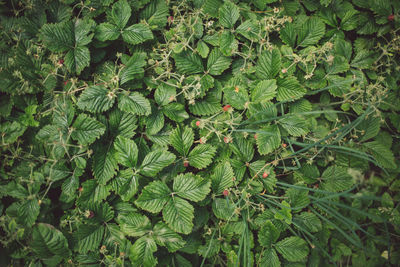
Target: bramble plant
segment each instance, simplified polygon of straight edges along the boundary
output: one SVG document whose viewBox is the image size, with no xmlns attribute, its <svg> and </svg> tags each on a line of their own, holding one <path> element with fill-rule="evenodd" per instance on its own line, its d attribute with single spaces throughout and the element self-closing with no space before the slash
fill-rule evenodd
<svg viewBox="0 0 400 267">
<path fill-rule="evenodd" d="M 0 265 L 5 266 L 394 266 L 400 262 L 400 182 L 399 178 L 400 136 L 400 1 L 388 0 L 185 0 L 181 1 L 163 0 L 11 0 L 0 3 Z"/>
</svg>

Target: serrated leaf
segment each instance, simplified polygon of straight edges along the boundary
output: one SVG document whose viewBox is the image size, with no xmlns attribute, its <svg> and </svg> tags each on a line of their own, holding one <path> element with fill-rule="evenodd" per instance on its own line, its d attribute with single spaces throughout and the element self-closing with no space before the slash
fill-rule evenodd
<svg viewBox="0 0 400 267">
<path fill-rule="evenodd" d="M 204 67 L 200 57 L 196 54 L 188 52 L 188 51 L 181 52 L 183 53 L 173 55 L 173 56 L 177 70 L 183 74 L 192 74 L 201 73 L 204 71 Z"/>
<path fill-rule="evenodd" d="M 236 30 L 236 32 L 242 35 L 248 39 L 254 42 L 258 41 L 260 37 L 259 37 L 261 30 L 259 25 L 259 21 L 251 19 L 252 20 L 247 20 L 242 23 Z"/>
<path fill-rule="evenodd" d="M 220 34 L 219 42 L 220 50 L 224 56 L 231 56 L 235 50 L 236 52 L 238 48 L 238 42 L 235 38 L 234 34 L 229 31 L 223 31 L 221 35 Z"/>
<path fill-rule="evenodd" d="M 262 253 L 261 263 L 260 267 L 261 266 L 280 267 L 281 265 L 279 258 L 274 248 L 269 248 Z"/>
<path fill-rule="evenodd" d="M 118 106 L 122 111 L 129 112 L 133 114 L 142 115 L 149 115 L 151 112 L 151 108 L 149 100 L 146 98 L 141 94 L 137 92 L 134 92 L 129 95 L 121 94 L 119 94 L 118 99 Z"/>
<path fill-rule="evenodd" d="M 39 200 L 35 198 L 33 199 L 28 199 L 22 202 L 22 203 L 19 207 L 18 211 L 18 215 L 21 219 L 21 223 L 22 222 L 24 226 L 31 227 L 35 222 L 40 212 L 40 207 L 38 201 Z"/>
<path fill-rule="evenodd" d="M 53 52 L 64 52 L 68 50 L 75 45 L 74 34 L 74 25 L 72 21 L 63 22 L 54 24 L 46 24 L 41 28 L 40 33 L 40 37 L 43 41 L 47 48 Z"/>
<path fill-rule="evenodd" d="M 99 225 L 89 225 L 81 224 L 77 230 L 74 234 L 74 238 L 77 242 L 76 247 L 75 245 L 74 250 L 79 252 L 83 254 L 88 252 L 89 251 L 93 251 L 98 250 L 104 235 L 105 230 L 103 226 Z"/>
<path fill-rule="evenodd" d="M 108 110 L 114 104 L 115 98 L 108 96 L 109 92 L 105 87 L 101 86 L 91 86 L 84 90 L 80 96 L 78 100 L 77 105 L 80 109 L 96 113 L 102 112 Z"/>
<path fill-rule="evenodd" d="M 270 220 L 269 220 L 265 222 L 258 233 L 258 238 L 260 245 L 267 248 L 271 248 L 272 245 L 276 242 L 279 237 L 280 233 L 278 229 L 275 226 Z"/>
<path fill-rule="evenodd" d="M 163 0 L 158 0 L 154 1 L 150 1 L 152 2 L 140 13 L 140 17 L 141 19 L 145 19 L 150 26 L 154 29 L 154 26 L 158 26 L 156 27 L 159 28 L 165 27 L 169 13 L 168 7 L 165 1 Z"/>
<path fill-rule="evenodd" d="M 287 22 L 284 26 L 280 31 L 280 37 L 283 42 L 289 46 L 293 48 L 294 48 L 296 44 L 296 40 L 297 34 L 295 28 L 294 28 L 292 23 Z"/>
<path fill-rule="evenodd" d="M 154 181 L 144 187 L 140 196 L 135 202 L 137 206 L 149 212 L 156 213 L 160 212 L 171 197 L 171 192 L 169 188 L 163 182 L 159 181 Z"/>
<path fill-rule="evenodd" d="M 132 140 L 129 139 L 122 136 L 118 136 L 115 140 L 114 143 L 114 147 L 116 151 L 116 158 L 120 164 L 124 165 L 125 167 L 134 168 L 136 165 L 138 157 L 138 149 L 136 143 Z"/>
<path fill-rule="evenodd" d="M 378 141 L 373 141 L 365 143 L 362 145 L 367 148 L 372 154 L 372 155 L 380 165 L 384 167 L 384 168 L 393 169 L 397 168 L 397 167 L 393 153 L 390 149 L 391 148 L 384 145 L 384 144 Z"/>
<path fill-rule="evenodd" d="M 304 117 L 299 116 L 286 116 L 288 117 L 281 118 L 279 121 L 279 125 L 281 125 L 290 135 L 298 137 L 303 136 L 307 134 L 309 130 L 308 130 L 306 122 Z"/>
<path fill-rule="evenodd" d="M 118 168 L 118 162 L 115 156 L 115 149 L 110 145 L 99 145 L 95 151 L 94 155 L 93 164 L 93 172 L 94 176 L 100 184 L 104 184 L 110 180 L 115 175 Z"/>
<path fill-rule="evenodd" d="M 135 266 L 152 267 L 156 266 L 158 261 L 157 260 L 154 256 L 153 253 L 157 251 L 157 247 L 155 242 L 154 239 L 146 235 L 142 237 L 135 241 L 135 242 L 130 248 L 130 253 L 129 258 L 132 263 Z"/>
<path fill-rule="evenodd" d="M 243 87 L 239 86 L 229 86 L 224 88 L 224 98 L 225 102 L 230 104 L 231 105 L 236 109 L 242 110 L 250 103 L 249 98 L 247 90 Z"/>
<path fill-rule="evenodd" d="M 261 79 L 273 79 L 281 70 L 281 55 L 278 49 L 273 49 L 272 51 L 266 50 L 262 51 L 262 52 L 258 59 L 256 67 L 256 75 Z"/>
<path fill-rule="evenodd" d="M 38 223 L 33 229 L 32 236 L 32 241 L 30 244 L 30 246 L 36 255 L 42 259 L 50 258 L 54 255 L 58 255 L 64 257 L 71 254 L 68 248 L 68 244 L 67 240 L 63 234 L 53 226 L 49 224 L 42 223 Z"/>
<path fill-rule="evenodd" d="M 350 188 L 354 183 L 352 176 L 348 173 L 346 168 L 335 166 L 329 166 L 323 173 L 321 177 L 322 177 L 322 189 L 327 190 L 325 191 L 338 192 L 343 191 Z"/>
<path fill-rule="evenodd" d="M 279 79 L 277 80 L 278 90 L 276 99 L 279 101 L 290 101 L 298 99 L 305 95 L 307 91 L 298 81 L 294 76 L 290 76 L 283 79 Z"/>
<path fill-rule="evenodd" d="M 275 246 L 276 250 L 287 260 L 291 262 L 295 262 L 299 261 L 303 259 L 308 255 L 309 251 L 309 249 L 307 243 L 302 239 L 296 236 L 292 236 L 279 241 Z"/>
<path fill-rule="evenodd" d="M 197 43 L 197 45 L 196 49 L 199 54 L 202 58 L 207 58 L 209 52 L 209 48 L 206 43 L 201 40 Z"/>
<path fill-rule="evenodd" d="M 167 151 L 160 150 L 156 150 L 151 152 L 146 155 L 141 165 L 140 169 L 140 173 L 146 176 L 153 177 L 157 175 L 162 169 L 173 163 L 175 159 L 175 155 Z"/>
<path fill-rule="evenodd" d="M 193 206 L 187 201 L 178 197 L 171 197 L 168 201 L 163 210 L 163 219 L 168 225 L 172 229 L 176 232 L 185 234 L 189 234 L 192 230 L 193 226 L 194 210 Z"/>
<path fill-rule="evenodd" d="M 327 76 L 328 75 L 342 73 L 347 71 L 350 67 L 349 62 L 348 64 L 347 59 L 342 56 L 338 55 L 335 55 L 333 61 L 328 63 L 327 61 L 325 64 L 325 68 Z"/>
<path fill-rule="evenodd" d="M 277 89 L 276 80 L 272 79 L 270 80 L 263 80 L 257 83 L 256 87 L 254 89 L 251 94 L 251 98 L 253 103 L 265 102 L 273 99 L 277 93 L 276 90 Z"/>
<path fill-rule="evenodd" d="M 161 246 L 163 246 L 167 248 L 169 252 L 174 252 L 181 248 L 185 245 L 186 242 L 182 239 L 182 237 L 169 228 L 167 225 L 161 222 L 159 222 L 154 226 L 153 231 L 153 237 L 157 244 Z"/>
<path fill-rule="evenodd" d="M 322 230 L 322 224 L 319 218 L 314 213 L 306 212 L 302 212 L 301 214 L 296 217 L 295 218 L 294 220 L 301 226 L 303 227 L 310 232 L 313 233 L 317 232 Z"/>
<path fill-rule="evenodd" d="M 150 40 L 154 38 L 154 37 L 151 30 L 150 30 L 149 26 L 139 23 L 141 24 L 135 24 L 128 27 L 123 30 L 122 35 L 123 40 L 128 43 L 133 45 L 140 44 L 148 40 Z"/>
<path fill-rule="evenodd" d="M 192 201 L 197 202 L 203 200 L 207 196 L 210 191 L 210 181 L 202 178 L 200 176 L 194 175 L 191 173 L 187 173 L 185 174 L 181 174 L 174 178 L 173 189 L 176 194 L 181 197 Z"/>
<path fill-rule="evenodd" d="M 233 170 L 229 162 L 227 161 L 223 163 L 221 163 L 216 167 L 212 176 L 211 175 L 212 186 L 213 192 L 216 194 L 221 194 L 224 190 L 229 188 L 233 186 L 233 182 L 234 176 Z"/>
<path fill-rule="evenodd" d="M 140 176 L 134 173 L 132 169 L 126 169 L 121 171 L 120 171 L 112 182 L 113 190 L 115 190 L 120 196 L 123 201 L 129 201 L 136 193 L 138 189 L 139 185 L 139 180 Z"/>
<path fill-rule="evenodd" d="M 256 141 L 258 150 L 261 155 L 266 155 L 272 152 L 277 148 L 280 146 L 281 138 L 279 128 L 275 125 L 270 125 L 263 128 L 258 132 L 256 133 L 257 137 Z"/>
<path fill-rule="evenodd" d="M 146 117 L 146 133 L 149 135 L 154 135 L 158 133 L 164 126 L 165 120 L 163 112 L 162 112 L 155 107 L 154 106 L 150 116 Z"/>
<path fill-rule="evenodd" d="M 231 63 L 231 59 L 228 57 L 224 56 L 218 48 L 214 48 L 211 52 L 208 58 L 207 65 L 207 70 L 209 74 L 214 75 L 219 75 L 221 74 L 229 67 Z"/>
<path fill-rule="evenodd" d="M 318 43 L 319 40 L 324 36 L 325 32 L 325 24 L 319 18 L 315 17 L 312 17 L 308 19 L 307 20 L 301 27 L 298 34 L 298 41 L 297 39 L 298 46 L 306 47 Z"/>
<path fill-rule="evenodd" d="M 87 205 L 88 203 L 92 203 L 99 202 L 105 199 L 109 194 L 109 192 L 106 186 L 98 184 L 93 178 L 92 180 L 88 180 L 83 183 L 82 186 L 82 192 L 80 196 L 77 201 L 78 206 L 79 205 Z"/>
<path fill-rule="evenodd" d="M 149 219 L 145 216 L 138 213 L 131 213 L 119 216 L 117 220 L 119 225 L 122 232 L 129 236 L 135 237 L 139 237 L 142 236 L 151 231 L 151 223 Z"/>
<path fill-rule="evenodd" d="M 189 114 L 186 112 L 185 107 L 183 104 L 174 102 L 172 103 L 170 103 L 164 106 L 162 110 L 165 116 L 166 116 L 170 119 L 177 122 L 182 122 L 186 119 L 189 118 Z"/>
<path fill-rule="evenodd" d="M 233 3 L 229 1 L 226 1 L 219 9 L 219 21 L 222 26 L 228 28 L 233 28 L 236 22 L 239 19 L 240 15 L 240 11 L 238 7 Z"/>
<path fill-rule="evenodd" d="M 120 36 L 120 32 L 116 26 L 109 23 L 100 23 L 96 28 L 96 33 L 95 38 L 103 42 L 109 40 L 116 40 Z"/>
<path fill-rule="evenodd" d="M 85 46 L 78 46 L 68 51 L 70 52 L 68 52 L 65 56 L 65 61 L 64 63 L 68 70 L 79 75 L 84 68 L 90 64 L 90 54 L 89 49 Z"/>
<path fill-rule="evenodd" d="M 146 53 L 140 52 L 135 52 L 137 53 L 133 53 L 133 54 L 125 64 L 124 69 L 123 67 L 119 73 L 120 81 L 120 85 L 124 84 L 129 81 L 134 79 L 136 76 L 134 75 L 143 74 L 144 72 L 144 68 L 142 67 L 146 66 Z"/>
<path fill-rule="evenodd" d="M 205 13 L 208 14 L 213 17 L 218 17 L 218 11 L 220 7 L 223 3 L 221 0 L 205 0 L 203 5 L 202 8 Z"/>
<path fill-rule="evenodd" d="M 182 129 L 182 127 L 178 127 L 174 130 L 172 132 L 170 136 L 170 142 L 171 144 L 180 155 L 187 156 L 193 143 L 194 139 L 194 134 L 192 129 L 186 126 Z"/>
<path fill-rule="evenodd" d="M 206 167 L 212 162 L 212 158 L 213 158 L 216 152 L 216 148 L 215 147 L 208 144 L 201 144 L 197 146 L 189 153 L 188 159 L 190 165 L 196 168 L 201 169 Z"/>
<path fill-rule="evenodd" d="M 114 4 L 113 4 L 110 17 L 115 25 L 117 26 L 119 30 L 122 30 L 126 25 L 131 15 L 131 8 L 130 6 L 126 0 L 119 0 L 119 1 Z"/>
<path fill-rule="evenodd" d="M 120 135 L 129 138 L 133 137 L 135 135 L 135 131 L 137 127 L 137 120 L 136 116 L 130 113 L 120 111 L 119 109 L 115 109 L 110 112 L 109 117 L 109 129 L 113 136 L 117 136 Z"/>
<path fill-rule="evenodd" d="M 230 200 L 221 198 L 215 198 L 212 204 L 212 209 L 215 216 L 219 219 L 228 221 L 233 222 L 238 220 L 238 215 L 235 211 L 235 206 Z"/>
<path fill-rule="evenodd" d="M 104 125 L 96 120 L 82 113 L 78 116 L 72 126 L 74 130 L 71 133 L 71 137 L 79 143 L 83 145 L 87 145 L 92 143 L 98 138 L 102 135 L 103 135 L 106 129 Z"/>
</svg>

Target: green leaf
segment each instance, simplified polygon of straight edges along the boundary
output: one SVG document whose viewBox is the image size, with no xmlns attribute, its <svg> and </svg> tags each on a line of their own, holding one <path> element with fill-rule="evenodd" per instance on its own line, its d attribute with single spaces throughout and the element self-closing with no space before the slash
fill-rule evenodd
<svg viewBox="0 0 400 267">
<path fill-rule="evenodd" d="M 170 103 L 163 107 L 163 111 L 164 115 L 168 117 L 170 119 L 177 122 L 182 122 L 186 119 L 189 118 L 189 114 L 186 112 L 185 107 L 183 104 L 174 102 L 172 103 Z"/>
<path fill-rule="evenodd" d="M 279 101 L 292 101 L 300 98 L 305 95 L 307 91 L 298 81 L 294 76 L 290 76 L 283 79 L 278 79 L 277 83 L 278 87 L 278 91 L 276 99 Z"/>
<path fill-rule="evenodd" d="M 202 178 L 200 176 L 194 175 L 191 173 L 187 173 L 185 174 L 181 174 L 174 178 L 173 189 L 176 194 L 181 197 L 192 201 L 197 202 L 203 200 L 207 195 L 210 191 L 210 181 Z"/>
<path fill-rule="evenodd" d="M 66 59 L 64 63 L 68 70 L 79 75 L 84 68 L 90 64 L 90 54 L 89 49 L 85 46 L 78 46 L 68 51 L 66 55 L 64 59 Z"/>
<path fill-rule="evenodd" d="M 140 16 L 141 19 L 145 19 L 153 30 L 156 25 L 158 29 L 159 28 L 165 27 L 165 26 L 167 22 L 167 18 L 169 15 L 169 10 L 167 5 L 165 1 L 161 0 L 154 0 L 156 1 L 151 1 L 149 5 L 143 10 L 141 11 Z"/>
<path fill-rule="evenodd" d="M 322 189 L 327 191 L 336 192 L 343 191 L 349 189 L 354 183 L 352 176 L 348 173 L 346 168 L 335 166 L 330 166 L 325 170 L 321 176 L 322 178 Z"/>
<path fill-rule="evenodd" d="M 338 55 L 335 55 L 333 61 L 328 63 L 327 61 L 325 64 L 326 74 L 329 75 L 341 73 L 346 72 L 348 69 L 349 71 L 350 66 L 346 58 L 342 56 Z"/>
<path fill-rule="evenodd" d="M 293 48 L 294 48 L 296 44 L 296 40 L 297 34 L 295 29 L 292 23 L 287 22 L 284 26 L 280 31 L 280 37 L 283 42 L 289 46 Z"/>
<path fill-rule="evenodd" d="M 122 111 L 129 112 L 133 114 L 142 115 L 150 115 L 151 111 L 150 101 L 141 94 L 137 92 L 133 92 L 129 95 L 123 94 L 119 94 L 118 99 L 118 106 Z"/>
<path fill-rule="evenodd" d="M 267 248 L 271 248 L 271 247 L 277 240 L 279 238 L 280 232 L 270 220 L 267 220 L 263 225 L 258 233 L 258 238 L 260 245 Z"/>
<path fill-rule="evenodd" d="M 295 262 L 299 261 L 303 259 L 308 255 L 309 251 L 309 249 L 307 243 L 302 239 L 296 236 L 292 236 L 279 241 L 275 246 L 276 250 L 287 260 L 291 262 Z"/>
<path fill-rule="evenodd" d="M 181 248 L 185 245 L 185 241 L 183 240 L 181 236 L 180 236 L 172 230 L 165 224 L 161 222 L 159 222 L 154 226 L 153 233 L 153 237 L 157 244 L 163 246 L 167 248 L 169 252 L 174 252 Z"/>
<path fill-rule="evenodd" d="M 216 152 L 216 148 L 215 147 L 208 144 L 201 144 L 197 146 L 189 153 L 188 159 L 190 165 L 196 168 L 201 169 L 206 167 L 212 162 L 212 158 L 213 158 Z"/>
<path fill-rule="evenodd" d="M 171 192 L 169 188 L 163 182 L 159 181 L 154 181 L 144 187 L 140 196 L 135 202 L 137 206 L 149 212 L 156 213 L 160 212 L 171 197 Z"/>
<path fill-rule="evenodd" d="M 99 184 L 105 184 L 115 175 L 118 168 L 118 162 L 115 156 L 115 149 L 111 144 L 107 145 L 99 144 L 94 151 L 95 151 L 94 155 L 93 164 L 93 173 Z"/>
<path fill-rule="evenodd" d="M 322 230 L 322 224 L 319 218 L 314 213 L 306 212 L 302 212 L 301 214 L 294 218 L 296 219 L 293 220 L 296 220 L 298 225 L 302 226 L 303 227 L 308 231 L 312 233 L 314 233 Z"/>
<path fill-rule="evenodd" d="M 275 249 L 271 248 L 269 248 L 262 253 L 261 263 L 260 267 L 261 266 L 280 267 L 281 265 L 279 258 L 276 253 Z"/>
<path fill-rule="evenodd" d="M 294 116 L 289 116 L 282 118 L 278 121 L 279 123 L 290 135 L 298 137 L 301 136 L 305 136 L 309 131 L 307 127 L 306 121 L 304 117 L 297 115 Z"/>
<path fill-rule="evenodd" d="M 256 67 L 256 75 L 261 79 L 273 79 L 281 70 L 281 55 L 278 49 L 273 49 L 272 51 L 266 50 L 262 51 L 262 52 L 258 59 Z"/>
<path fill-rule="evenodd" d="M 146 155 L 141 165 L 140 169 L 140 173 L 146 176 L 153 177 L 157 175 L 162 169 L 173 163 L 175 159 L 175 155 L 167 151 L 160 150 L 156 150 L 151 152 Z"/>
<path fill-rule="evenodd" d="M 204 13 L 208 14 L 212 17 L 218 17 L 218 11 L 220 7 L 223 3 L 221 0 L 205 0 L 203 5 L 202 8 L 204 12 Z"/>
<path fill-rule="evenodd" d="M 325 32 L 325 25 L 322 21 L 322 20 L 317 17 L 312 17 L 308 19 L 307 20 L 301 27 L 298 34 L 298 41 L 297 39 L 298 46 L 306 47 L 318 43 L 319 40 L 324 36 Z"/>
<path fill-rule="evenodd" d="M 230 65 L 231 63 L 231 59 L 227 57 L 224 56 L 218 48 L 214 48 L 211 52 L 208 58 L 207 65 L 207 71 L 212 75 L 219 75 L 223 73 Z"/>
<path fill-rule="evenodd" d="M 200 57 L 196 54 L 186 51 L 183 52 L 178 54 L 174 54 L 173 57 L 174 58 L 176 67 L 179 72 L 183 74 L 193 74 L 200 73 L 204 72 L 204 67 Z"/>
<path fill-rule="evenodd" d="M 201 40 L 197 43 L 197 45 L 196 49 L 199 54 L 202 58 L 207 58 L 209 52 L 209 48 L 206 43 Z"/>
<path fill-rule="evenodd" d="M 259 24 L 260 23 L 256 20 L 250 19 L 252 20 L 247 20 L 242 23 L 236 30 L 236 32 L 242 35 L 248 39 L 254 42 L 258 41 L 260 37 L 259 38 L 261 31 Z"/>
<path fill-rule="evenodd" d="M 277 86 L 276 84 L 276 80 L 272 79 L 270 80 L 263 80 L 259 82 L 258 83 L 252 92 L 251 95 L 252 102 L 256 103 L 265 102 L 271 100 L 275 97 L 276 93 Z"/>
<path fill-rule="evenodd" d="M 81 113 L 76 119 L 72 126 L 73 127 L 73 131 L 71 133 L 71 137 L 75 140 L 77 140 L 80 144 L 85 145 L 91 144 L 92 143 L 98 138 L 102 135 L 104 134 L 106 128 L 103 124 L 85 114 Z"/>
<path fill-rule="evenodd" d="M 42 259 L 46 259 L 50 258 L 55 255 L 63 257 L 70 255 L 70 251 L 68 247 L 68 243 L 67 240 L 63 234 L 53 226 L 49 224 L 42 223 L 38 223 L 33 229 L 32 236 L 32 241 L 30 244 L 30 246 L 34 252 L 38 257 Z"/>
<path fill-rule="evenodd" d="M 237 51 L 238 47 L 238 41 L 236 40 L 234 34 L 229 31 L 223 31 L 221 35 L 220 34 L 219 42 L 220 50 L 224 56 L 230 56 L 234 53 L 233 52 Z"/>
<path fill-rule="evenodd" d="M 194 210 L 193 206 L 187 201 L 178 197 L 171 197 L 163 210 L 163 218 L 164 220 L 172 230 L 179 233 L 188 234 L 192 231 L 193 226 Z"/>
<path fill-rule="evenodd" d="M 362 50 L 358 51 L 354 58 L 351 62 L 351 66 L 355 68 L 364 69 L 370 69 L 375 61 L 377 59 L 378 55 L 374 50 L 370 51 L 366 50 Z"/>
<path fill-rule="evenodd" d="M 144 72 L 144 68 L 142 67 L 146 66 L 146 53 L 142 52 L 135 52 L 129 59 L 127 62 L 124 62 L 124 66 L 119 73 L 120 81 L 120 85 L 124 84 L 129 81 L 134 79 L 137 75 L 145 73 Z"/>
<path fill-rule="evenodd" d="M 232 202 L 227 199 L 219 198 L 215 198 L 212 204 L 212 209 L 215 216 L 219 219 L 233 222 L 238 220 L 238 215 L 235 211 L 235 206 Z"/>
<path fill-rule="evenodd" d="M 115 99 L 114 97 L 110 97 L 109 91 L 105 87 L 101 86 L 91 86 L 84 90 L 80 96 L 78 100 L 77 105 L 80 109 L 88 111 L 95 113 L 103 112 L 111 108 L 114 103 Z"/>
<path fill-rule="evenodd" d="M 139 237 L 142 236 L 151 231 L 151 223 L 149 219 L 145 216 L 138 213 L 131 213 L 127 214 L 118 216 L 117 220 L 119 225 L 122 232 L 129 236 L 135 237 Z"/>
<path fill-rule="evenodd" d="M 122 35 L 124 41 L 128 43 L 133 45 L 140 44 L 148 40 L 150 40 L 154 38 L 154 37 L 148 25 L 142 24 L 135 24 L 123 30 Z"/>
<path fill-rule="evenodd" d="M 43 42 L 47 49 L 51 50 L 53 52 L 64 52 L 68 50 L 75 45 L 74 34 L 74 25 L 72 21 L 63 22 L 54 24 L 46 24 L 41 28 L 40 33 L 40 38 Z"/>
<path fill-rule="evenodd" d="M 156 134 L 164 127 L 165 119 L 163 112 L 162 112 L 155 107 L 154 107 L 150 116 L 146 117 L 146 133 L 149 135 L 154 135 Z"/>
<path fill-rule="evenodd" d="M 279 129 L 277 125 L 270 125 L 263 128 L 258 132 L 256 133 L 257 137 L 256 141 L 258 150 L 261 155 L 266 155 L 274 151 L 275 149 L 279 147 L 281 142 L 281 138 Z"/>
<path fill-rule="evenodd" d="M 99 202 L 105 199 L 106 199 L 109 194 L 109 192 L 106 186 L 98 184 L 93 178 L 92 180 L 88 180 L 83 183 L 82 186 L 82 192 L 77 202 L 78 205 L 86 205 L 89 203 L 94 203 Z"/>
<path fill-rule="evenodd" d="M 212 186 L 213 192 L 216 194 L 221 194 L 224 190 L 229 188 L 233 186 L 233 182 L 234 176 L 233 170 L 229 162 L 227 161 L 223 163 L 221 163 L 216 167 L 212 176 L 211 175 Z"/>
<path fill-rule="evenodd" d="M 223 89 L 224 93 L 224 98 L 225 102 L 230 104 L 231 105 L 236 109 L 241 110 L 245 109 L 246 107 L 249 103 L 249 98 L 247 90 L 244 87 L 240 86 L 228 86 Z"/>
<path fill-rule="evenodd" d="M 130 113 L 120 111 L 119 109 L 115 109 L 110 112 L 108 121 L 109 123 L 109 129 L 112 135 L 115 136 L 121 135 L 127 138 L 131 138 L 135 135 L 135 131 L 137 127 L 137 120 L 136 116 Z"/>
<path fill-rule="evenodd" d="M 238 7 L 230 1 L 226 1 L 219 9 L 219 21 L 222 26 L 228 28 L 233 28 L 237 20 L 239 19 L 240 15 L 240 11 Z"/>
<path fill-rule="evenodd" d="M 129 258 L 132 263 L 134 266 L 153 267 L 157 265 L 157 260 L 154 256 L 153 253 L 157 251 L 157 247 L 155 242 L 154 239 L 147 235 L 142 237 L 135 241 L 135 243 L 130 247 L 130 251 Z"/>
<path fill-rule="evenodd" d="M 76 241 L 76 245 L 73 249 L 78 252 L 83 254 L 88 252 L 89 251 L 94 251 L 98 250 L 103 238 L 105 230 L 103 226 L 99 225 L 88 225 L 82 224 L 82 226 L 81 224 L 75 233 L 74 231 L 74 238 Z"/>
<path fill-rule="evenodd" d="M 393 153 L 390 149 L 391 148 L 384 145 L 384 144 L 378 141 L 371 141 L 373 142 L 368 142 L 363 144 L 363 146 L 367 148 L 371 153 L 374 158 L 375 158 L 377 162 L 385 168 L 391 169 L 395 169 L 397 168 L 397 164 L 395 163 L 395 159 Z"/>
<path fill-rule="evenodd" d="M 95 37 L 99 40 L 103 42 L 109 40 L 116 40 L 120 36 L 120 32 L 117 27 L 109 23 L 102 23 L 98 25 L 96 29 L 96 33 Z"/>
<path fill-rule="evenodd" d="M 113 189 L 120 195 L 122 200 L 125 201 L 129 201 L 136 193 L 138 189 L 139 185 L 139 180 L 140 176 L 134 173 L 132 169 L 126 169 L 121 171 L 120 171 L 113 181 Z"/>
<path fill-rule="evenodd" d="M 19 208 L 18 212 L 18 216 L 20 217 L 23 224 L 28 227 L 31 227 L 35 222 L 40 213 L 40 207 L 38 201 L 39 200 L 35 198 L 33 199 L 28 199 L 22 202 L 22 203 Z"/>
<path fill-rule="evenodd" d="M 171 144 L 180 155 L 187 156 L 193 143 L 194 139 L 194 134 L 191 128 L 186 126 L 182 129 L 182 127 L 178 127 L 174 130 L 172 132 L 170 136 L 170 142 Z"/>
<path fill-rule="evenodd" d="M 125 0 L 119 0 L 119 1 L 114 4 L 113 4 L 110 17 L 115 25 L 117 26 L 119 30 L 122 30 L 126 25 L 131 15 L 131 8 L 127 1 Z"/>
<path fill-rule="evenodd" d="M 136 165 L 138 157 L 138 149 L 136 143 L 132 140 L 129 139 L 122 136 L 118 136 L 115 141 L 114 143 L 114 147 L 116 151 L 116 158 L 119 163 L 125 166 L 130 168 L 134 168 Z"/>
</svg>

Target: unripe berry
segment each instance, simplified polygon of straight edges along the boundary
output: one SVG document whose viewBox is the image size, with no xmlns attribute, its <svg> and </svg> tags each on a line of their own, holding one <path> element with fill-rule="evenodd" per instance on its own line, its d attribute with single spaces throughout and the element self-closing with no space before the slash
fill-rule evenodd
<svg viewBox="0 0 400 267">
<path fill-rule="evenodd" d="M 392 14 L 387 17 L 388 21 L 394 21 L 395 17 L 394 14 Z"/>
<path fill-rule="evenodd" d="M 184 167 L 188 167 L 189 165 L 189 163 L 186 159 L 183 163 Z"/>
<path fill-rule="evenodd" d="M 231 105 L 225 105 L 223 108 L 223 109 L 226 113 L 231 107 Z"/>
<path fill-rule="evenodd" d="M 195 123 L 197 127 L 199 127 L 201 123 L 199 122 L 201 121 L 196 121 L 196 123 Z"/>
<path fill-rule="evenodd" d="M 283 143 L 282 146 L 284 148 L 288 147 L 287 146 L 287 144 Z"/>
<path fill-rule="evenodd" d="M 224 197 L 225 196 L 228 196 L 229 194 L 229 192 L 226 188 L 223 192 Z"/>
<path fill-rule="evenodd" d="M 264 172 L 262 176 L 264 178 L 266 178 L 270 175 L 266 172 Z"/>
</svg>

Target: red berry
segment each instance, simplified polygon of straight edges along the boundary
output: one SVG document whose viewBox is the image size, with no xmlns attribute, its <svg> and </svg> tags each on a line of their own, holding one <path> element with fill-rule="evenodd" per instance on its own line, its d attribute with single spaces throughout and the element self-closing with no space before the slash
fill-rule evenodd
<svg viewBox="0 0 400 267">
<path fill-rule="evenodd" d="M 68 82 L 66 81 L 64 81 L 64 85 L 66 86 Z"/>
<path fill-rule="evenodd" d="M 183 163 L 184 167 L 188 167 L 189 165 L 189 163 L 186 159 Z"/>
<path fill-rule="evenodd" d="M 223 109 L 226 113 L 231 107 L 231 105 L 225 105 L 223 108 Z"/>
<path fill-rule="evenodd" d="M 266 172 L 264 172 L 262 176 L 264 178 L 266 178 L 270 175 Z"/>
<path fill-rule="evenodd" d="M 395 17 L 394 14 L 392 14 L 387 17 L 388 21 L 394 21 Z"/>
<path fill-rule="evenodd" d="M 196 126 L 199 127 L 200 125 L 200 121 L 196 121 Z"/>
<path fill-rule="evenodd" d="M 79 187 L 78 191 L 79 189 L 79 192 L 81 192 L 83 191 L 83 187 Z"/>
<path fill-rule="evenodd" d="M 226 188 L 223 192 L 224 197 L 225 196 L 228 196 L 229 194 L 229 192 Z"/>
<path fill-rule="evenodd" d="M 89 218 L 93 218 L 94 216 L 94 212 L 92 211 L 90 211 L 90 213 L 88 217 Z"/>
<path fill-rule="evenodd" d="M 227 137 L 224 137 L 223 139 L 225 143 L 229 143 L 230 141 L 231 140 Z"/>
<path fill-rule="evenodd" d="M 168 18 L 168 22 L 171 23 L 175 20 L 174 19 L 173 16 L 169 16 Z"/>
<path fill-rule="evenodd" d="M 254 139 L 258 140 L 257 139 L 257 134 L 255 134 L 254 137 Z"/>
<path fill-rule="evenodd" d="M 284 148 L 288 147 L 287 146 L 287 144 L 283 143 L 282 146 Z"/>
<path fill-rule="evenodd" d="M 61 59 L 57 62 L 62 65 L 64 62 L 64 61 L 65 60 Z"/>
</svg>

